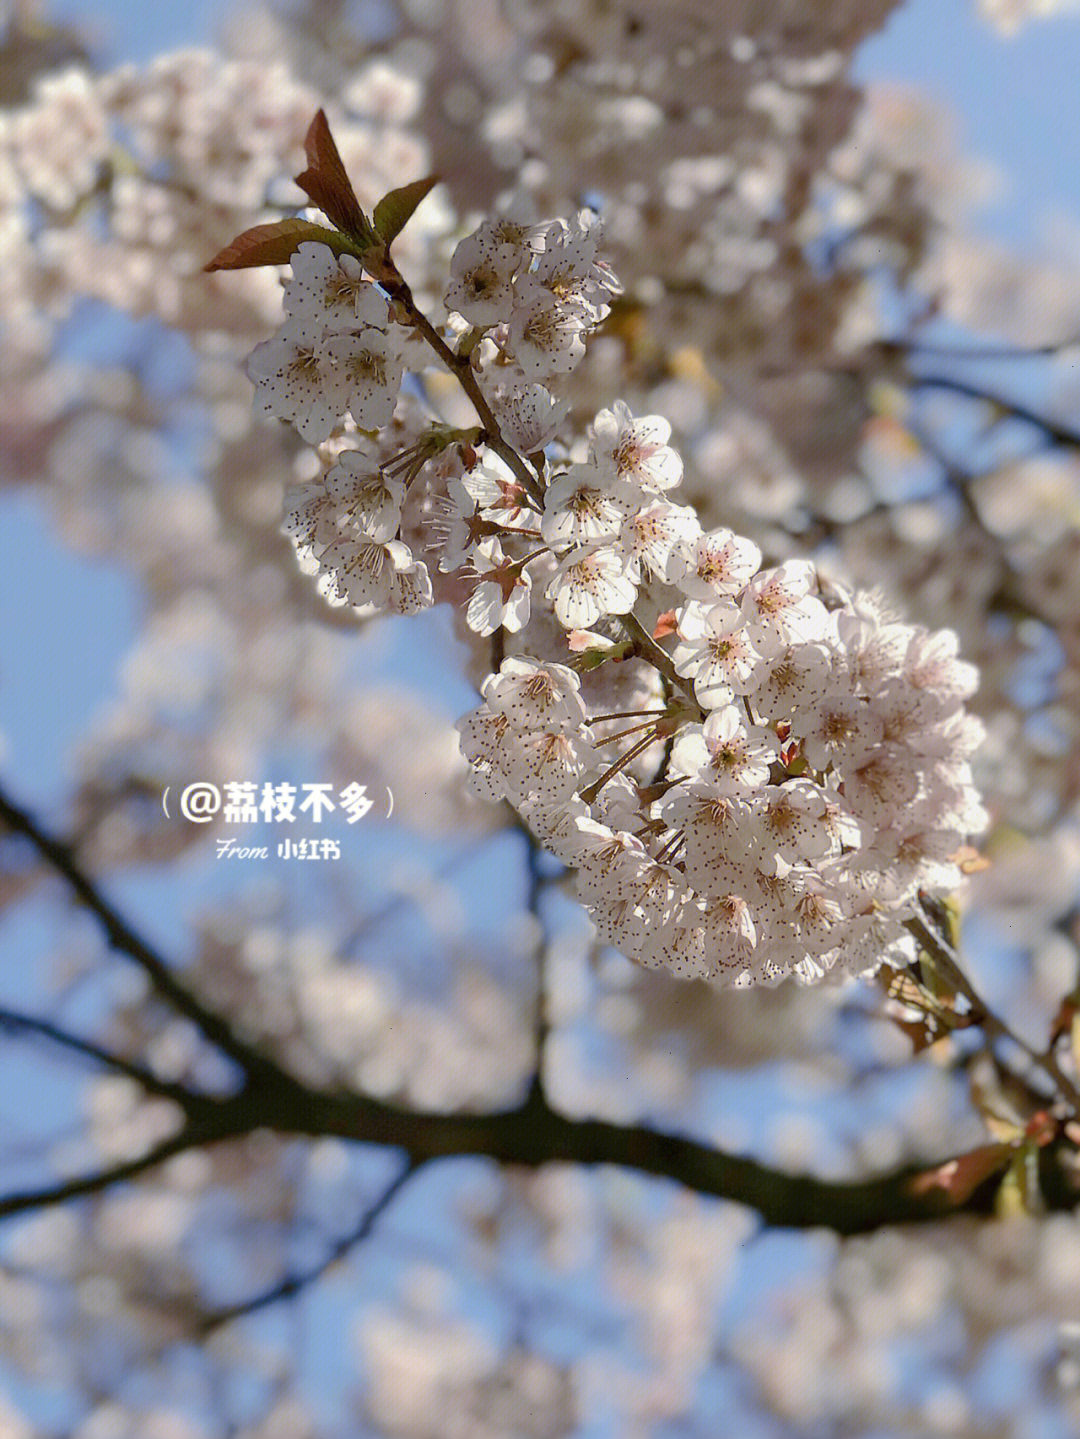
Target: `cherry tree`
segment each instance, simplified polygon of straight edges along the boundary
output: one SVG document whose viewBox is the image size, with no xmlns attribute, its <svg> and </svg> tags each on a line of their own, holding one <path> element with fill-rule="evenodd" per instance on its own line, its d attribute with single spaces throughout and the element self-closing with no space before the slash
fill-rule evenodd
<svg viewBox="0 0 1080 1439">
<path fill-rule="evenodd" d="M 949 138 L 949 118 L 915 92 L 856 90 L 850 58 L 893 5 L 617 6 L 312 5 L 229 20 L 223 45 L 98 74 L 70 35 L 22 5 L 7 20 L 2 176 L 4 470 L 53 520 L 59 543 L 131 572 L 143 611 L 108 703 L 82 727 L 71 792 L 47 805 L 8 770 L 2 789 L 5 922 L 27 958 L 0 1007 L 13 1116 L 0 1201 L 0 1428 L 17 1436 L 673 1433 L 1015 1433 L 1015 1414 L 1065 1434 L 1077 1415 L 1077 784 L 1076 269 L 1069 255 L 1036 263 L 986 243 L 970 220 L 986 177 Z M 227 796 L 210 824 L 175 809 L 196 784 Z M 87 359 L 74 338 L 108 314 L 113 356 Z M 316 833 L 301 778 L 336 810 Z M 1006 1398 L 990 1377 L 1004 1352 L 1016 1357 Z"/>
</svg>

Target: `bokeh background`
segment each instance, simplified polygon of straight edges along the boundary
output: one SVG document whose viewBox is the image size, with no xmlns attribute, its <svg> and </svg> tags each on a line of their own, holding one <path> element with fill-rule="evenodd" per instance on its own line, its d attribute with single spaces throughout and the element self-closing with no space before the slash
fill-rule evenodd
<svg viewBox="0 0 1080 1439">
<path fill-rule="evenodd" d="M 874 587 L 912 621 L 953 630 L 984 676 L 975 705 L 989 729 L 978 771 L 993 821 L 964 902 L 963 963 L 1014 1031 L 1039 1048 L 1076 983 L 1080 875 L 1080 13 L 1052 0 L 719 1 L 317 0 L 273 5 L 10 3 L 0 7 L 0 507 L 0 783 L 9 829 L 0 854 L 0 1439 L 303 1439 L 307 1436 L 997 1436 L 1067 1439 L 1080 1427 L 1080 1243 L 1067 1153 L 1051 1183 L 988 1193 L 932 1225 L 859 1209 L 859 1184 L 975 1148 L 1030 1099 L 975 1034 L 915 1054 L 874 984 L 720 994 L 643 972 L 596 944 L 560 873 L 501 812 L 470 796 L 453 728 L 487 666 L 448 608 L 364 625 L 322 606 L 279 533 L 282 493 L 313 461 L 293 432 L 253 416 L 242 360 L 279 323 L 280 283 L 270 272 L 204 276 L 200 266 L 239 230 L 292 205 L 310 115 L 324 104 L 363 203 L 432 170 L 444 179 L 401 240 L 399 263 L 418 294 L 436 302 L 453 244 L 504 195 L 527 189 L 546 215 L 596 206 L 625 292 L 569 390 L 580 425 L 615 398 L 670 419 L 702 515 L 752 535 L 772 559 L 809 554 L 837 580 Z M 491 1130 L 412 1172 L 400 1151 L 412 1116 L 499 1115 L 540 1085 L 556 1115 L 689 1138 L 727 1155 L 819 1179 L 812 1203 L 774 1223 L 736 1182 L 712 1197 L 676 1159 L 651 1176 L 612 1164 L 504 1162 Z M 275 857 L 281 827 L 167 820 L 160 800 L 193 780 L 367 784 L 377 809 L 355 826 L 327 817 L 340 860 L 304 864 Z M 269 845 L 267 860 L 216 859 L 216 839 Z"/>
</svg>

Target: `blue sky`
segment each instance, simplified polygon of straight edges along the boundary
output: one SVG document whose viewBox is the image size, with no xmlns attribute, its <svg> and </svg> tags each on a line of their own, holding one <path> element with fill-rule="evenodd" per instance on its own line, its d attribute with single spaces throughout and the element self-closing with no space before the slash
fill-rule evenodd
<svg viewBox="0 0 1080 1439">
<path fill-rule="evenodd" d="M 1077 101 L 1077 75 L 1080 64 L 1080 14 L 1062 15 L 1030 24 L 1007 40 L 976 15 L 974 0 L 909 0 L 860 51 L 853 71 L 859 81 L 906 81 L 917 85 L 958 114 L 961 145 L 966 152 L 989 160 L 1002 171 L 1002 193 L 978 214 L 979 229 L 997 238 L 1022 246 L 1040 245 L 1053 221 L 1064 218 L 1080 243 L 1080 105 Z"/>
</svg>

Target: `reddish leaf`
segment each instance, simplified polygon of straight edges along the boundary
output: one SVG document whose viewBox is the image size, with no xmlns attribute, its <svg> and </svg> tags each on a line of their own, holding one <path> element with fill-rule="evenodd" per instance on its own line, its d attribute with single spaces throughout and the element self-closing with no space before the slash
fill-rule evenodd
<svg viewBox="0 0 1080 1439">
<path fill-rule="evenodd" d="M 337 253 L 350 252 L 355 248 L 350 240 L 339 232 L 299 218 L 291 218 L 257 226 L 243 232 L 224 248 L 204 267 L 205 271 L 230 270 L 288 263 L 300 244 L 306 241 L 315 241 L 327 245 Z"/>
<path fill-rule="evenodd" d="M 1058 1122 L 1045 1110 L 1039 1110 L 1029 1119 L 1025 1129 L 1025 1138 L 1037 1148 L 1043 1148 L 1053 1141 L 1058 1132 Z"/>
<path fill-rule="evenodd" d="M 938 1167 L 915 1176 L 910 1182 L 911 1193 L 926 1194 L 936 1190 L 942 1190 L 952 1204 L 961 1205 L 986 1179 L 1007 1166 L 1014 1152 L 1013 1146 L 1006 1144 L 993 1144 L 983 1146 L 955 1158 Z"/>
<path fill-rule="evenodd" d="M 676 631 L 675 610 L 669 610 L 659 615 L 651 635 L 654 640 L 660 640 Z"/>
<path fill-rule="evenodd" d="M 380 240 L 388 246 L 404 227 L 418 206 L 438 181 L 438 177 L 431 176 L 390 191 L 375 207 L 373 214 L 373 226 Z"/>
<path fill-rule="evenodd" d="M 321 108 L 311 123 L 305 141 L 305 151 L 310 167 L 296 177 L 296 182 L 316 205 L 339 229 L 364 244 L 370 244 L 372 239 L 371 229 L 362 211 L 330 131 L 325 113 Z"/>
<path fill-rule="evenodd" d="M 800 753 L 801 743 L 800 739 L 792 739 L 782 742 L 780 750 L 780 761 L 787 769 L 792 766 Z"/>
</svg>

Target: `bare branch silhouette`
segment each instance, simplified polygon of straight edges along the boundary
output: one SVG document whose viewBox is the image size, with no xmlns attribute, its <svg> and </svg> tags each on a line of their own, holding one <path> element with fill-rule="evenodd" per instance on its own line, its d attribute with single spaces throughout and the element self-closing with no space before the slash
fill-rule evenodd
<svg viewBox="0 0 1080 1439">
<path fill-rule="evenodd" d="M 120 1055 L 95 1042 L 76 1035 L 43 1018 L 0 1006 L 0 1031 L 12 1034 L 36 1036 L 91 1060 L 96 1064 L 132 1079 L 148 1092 L 171 1099 L 187 1110 L 197 1101 L 197 1097 L 181 1084 L 162 1079 L 140 1063 Z"/>
<path fill-rule="evenodd" d="M 329 1269 L 370 1236 L 378 1221 L 423 1164 L 409 1159 L 373 1201 L 366 1206 L 356 1224 L 332 1244 L 323 1258 L 310 1268 L 287 1275 L 282 1280 L 247 1299 L 217 1310 L 207 1315 L 199 1327 L 199 1337 L 206 1337 L 230 1322 L 295 1297 L 323 1277 Z"/>
<path fill-rule="evenodd" d="M 111 948 L 127 957 L 147 974 L 159 996 L 180 1013 L 195 1023 L 206 1039 L 250 1075 L 280 1078 L 283 1072 L 270 1058 L 241 1038 L 222 1016 L 206 1006 L 178 977 L 174 969 L 147 941 L 137 934 L 81 867 L 71 846 L 48 835 L 29 813 L 18 806 L 0 788 L 0 822 L 11 832 L 28 840 L 43 860 L 68 884 L 77 900 L 97 919 Z"/>
</svg>

